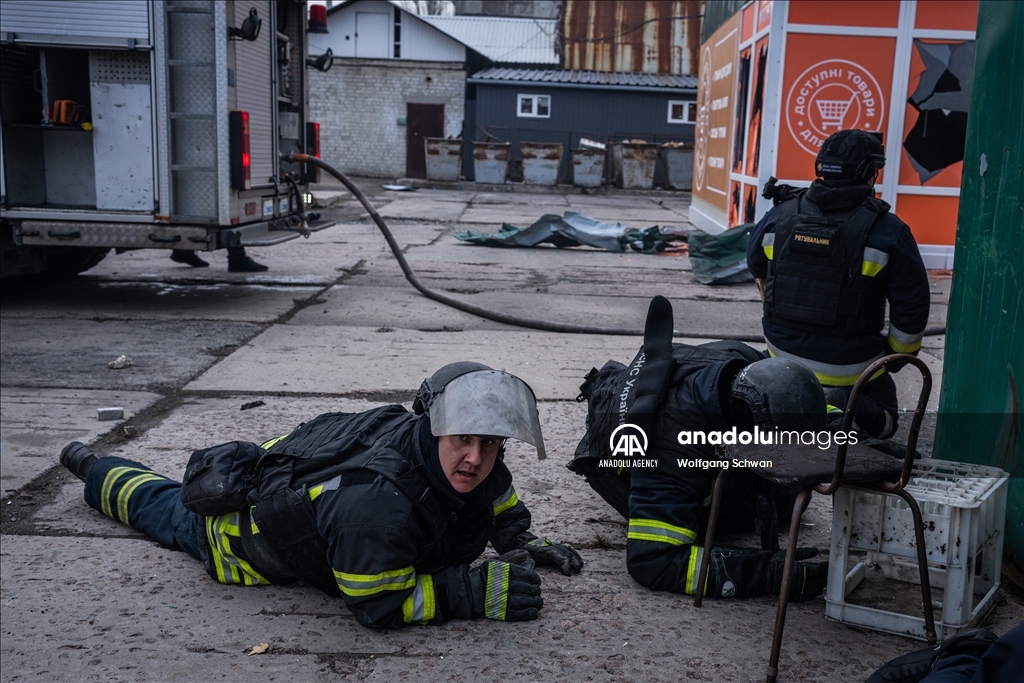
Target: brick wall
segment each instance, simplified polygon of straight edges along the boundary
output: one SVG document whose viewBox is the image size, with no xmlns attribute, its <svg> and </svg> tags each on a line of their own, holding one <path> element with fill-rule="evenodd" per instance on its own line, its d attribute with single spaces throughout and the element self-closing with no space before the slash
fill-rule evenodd
<svg viewBox="0 0 1024 683">
<path fill-rule="evenodd" d="M 321 157 L 347 174 L 387 178 L 404 177 L 406 167 L 406 126 L 398 124 L 398 119 L 406 117 L 406 103 L 444 104 L 445 110 L 445 137 L 460 135 L 463 124 L 466 74 L 462 63 L 410 62 L 394 60 L 345 59 L 336 58 L 331 69 L 324 74 L 310 69 L 310 120 L 321 124 Z"/>
</svg>

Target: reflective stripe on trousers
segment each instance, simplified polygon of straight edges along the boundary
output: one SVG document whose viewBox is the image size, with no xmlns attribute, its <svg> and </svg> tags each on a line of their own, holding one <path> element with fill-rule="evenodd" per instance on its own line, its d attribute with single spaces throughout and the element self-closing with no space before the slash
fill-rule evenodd
<svg viewBox="0 0 1024 683">
<path fill-rule="evenodd" d="M 84 492 L 85 501 L 94 509 L 145 534 L 166 548 L 182 551 L 206 563 L 210 560 L 202 517 L 184 508 L 180 501 L 180 484 L 154 472 L 148 467 L 123 458 L 108 457 L 98 460 L 89 471 Z"/>
</svg>

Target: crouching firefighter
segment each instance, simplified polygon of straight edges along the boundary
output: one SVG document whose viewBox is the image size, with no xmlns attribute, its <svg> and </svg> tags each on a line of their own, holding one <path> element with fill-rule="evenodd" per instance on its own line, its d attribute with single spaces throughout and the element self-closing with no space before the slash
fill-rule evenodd
<svg viewBox="0 0 1024 683">
<path fill-rule="evenodd" d="M 203 562 L 208 573 L 219 582 L 246 586 L 304 581 L 333 596 L 341 596 L 360 624 L 377 629 L 482 617 L 507 621 L 536 619 L 543 603 L 537 565 L 553 565 L 567 575 L 581 570 L 582 560 L 576 551 L 530 533 L 531 514 L 518 497 L 503 459 L 505 439 L 512 438 L 532 444 L 543 459 L 544 447 L 533 391 L 521 379 L 477 363 L 461 362 L 445 366 L 423 382 L 414 401 L 414 414 L 395 404 L 360 413 L 327 413 L 288 434 L 262 444 L 235 442 L 194 452 L 181 485 L 135 462 L 115 457 L 99 457 L 83 444 L 72 443 L 61 453 L 60 463 L 85 482 L 85 501 L 93 508 L 144 533 L 167 548 L 184 551 Z M 501 556 L 472 568 L 468 567 L 484 550 L 489 541 Z"/>
<path fill-rule="evenodd" d="M 714 481 L 731 460 L 709 435 L 733 430 L 818 429 L 825 424 L 826 408 L 823 391 L 813 374 L 797 362 L 778 358 L 766 359 L 757 351 L 739 342 L 723 341 L 694 346 L 672 343 L 673 317 L 669 301 L 655 296 L 648 314 L 643 347 L 629 366 L 613 360 L 587 374 L 579 400 L 588 400 L 587 430 L 568 469 L 585 476 L 591 487 L 628 521 L 627 571 L 639 584 L 654 590 L 694 594 L 703 550 L 697 543 L 704 539 Z M 796 491 L 779 487 L 741 469 L 728 474 L 718 527 L 724 534 L 757 529 L 761 535 L 761 549 L 714 547 L 705 595 L 717 598 L 741 598 L 780 593 L 786 552 L 778 550 L 777 518 L 789 519 Z M 804 562 L 818 553 L 815 549 L 798 550 L 790 600 L 811 600 L 824 591 L 828 562 Z M 648 444 L 642 458 L 624 458 L 614 437 L 631 431 Z"/>
<path fill-rule="evenodd" d="M 930 292 L 926 271 L 911 229 L 889 210 L 889 205 L 873 196 L 877 174 L 885 165 L 884 147 L 875 135 L 861 130 L 842 130 L 825 140 L 815 160 L 816 178 L 806 190 L 769 182 L 763 195 L 776 203 L 755 227 L 748 244 L 747 263 L 757 282 L 763 301 L 763 331 L 770 355 L 797 360 L 809 368 L 827 390 L 828 404 L 842 412 L 858 377 L 873 361 L 893 353 L 918 354 L 929 316 Z M 897 431 L 898 404 L 895 384 L 889 372 L 896 372 L 903 366 L 891 365 L 878 371 L 865 386 L 857 407 L 856 424 L 873 438 L 888 439 Z M 888 303 L 888 332 L 882 336 Z"/>
</svg>

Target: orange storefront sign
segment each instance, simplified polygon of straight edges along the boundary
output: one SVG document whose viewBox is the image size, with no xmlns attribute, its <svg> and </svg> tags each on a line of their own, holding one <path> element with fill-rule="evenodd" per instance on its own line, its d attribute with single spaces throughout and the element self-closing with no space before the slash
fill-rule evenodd
<svg viewBox="0 0 1024 683">
<path fill-rule="evenodd" d="M 782 122 L 778 151 L 777 172 L 779 177 L 810 180 L 814 178 L 813 160 L 825 139 L 837 131 L 850 128 L 884 132 L 887 127 L 895 45 L 895 38 L 856 36 L 832 36 L 808 34 L 793 34 L 788 37 L 783 81 Z"/>
<path fill-rule="evenodd" d="M 698 89 L 698 118 L 696 128 L 696 143 L 694 165 L 694 198 L 719 211 L 725 212 L 728 200 L 730 151 L 733 137 L 733 99 L 736 79 L 735 66 L 739 36 L 739 16 L 736 15 L 718 29 L 702 48 L 701 67 Z"/>
</svg>

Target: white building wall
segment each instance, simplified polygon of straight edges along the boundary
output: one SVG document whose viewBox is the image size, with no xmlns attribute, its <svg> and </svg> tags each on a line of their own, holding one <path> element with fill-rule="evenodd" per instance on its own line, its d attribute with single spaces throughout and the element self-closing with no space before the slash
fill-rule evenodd
<svg viewBox="0 0 1024 683">
<path fill-rule="evenodd" d="M 337 60 L 327 74 L 310 70 L 310 120 L 321 124 L 321 157 L 347 174 L 387 178 L 404 177 L 406 165 L 406 127 L 398 122 L 406 116 L 406 103 L 444 104 L 445 108 L 445 137 L 458 136 L 461 132 L 465 106 L 465 72 L 461 63 L 408 62 L 403 60 Z"/>
<path fill-rule="evenodd" d="M 309 50 L 311 55 L 318 55 L 331 48 L 335 57 L 357 57 L 357 46 L 362 39 L 363 44 L 358 47 L 360 54 L 367 55 L 366 35 L 357 36 L 356 23 L 358 14 L 386 14 L 388 18 L 388 29 L 385 44 L 373 52 L 385 59 L 393 59 L 394 35 L 393 29 L 394 13 L 401 12 L 401 60 L 465 62 L 466 56 L 465 46 L 417 17 L 383 0 L 362 0 L 330 13 L 328 17 L 328 34 L 310 34 L 309 39 Z"/>
</svg>

